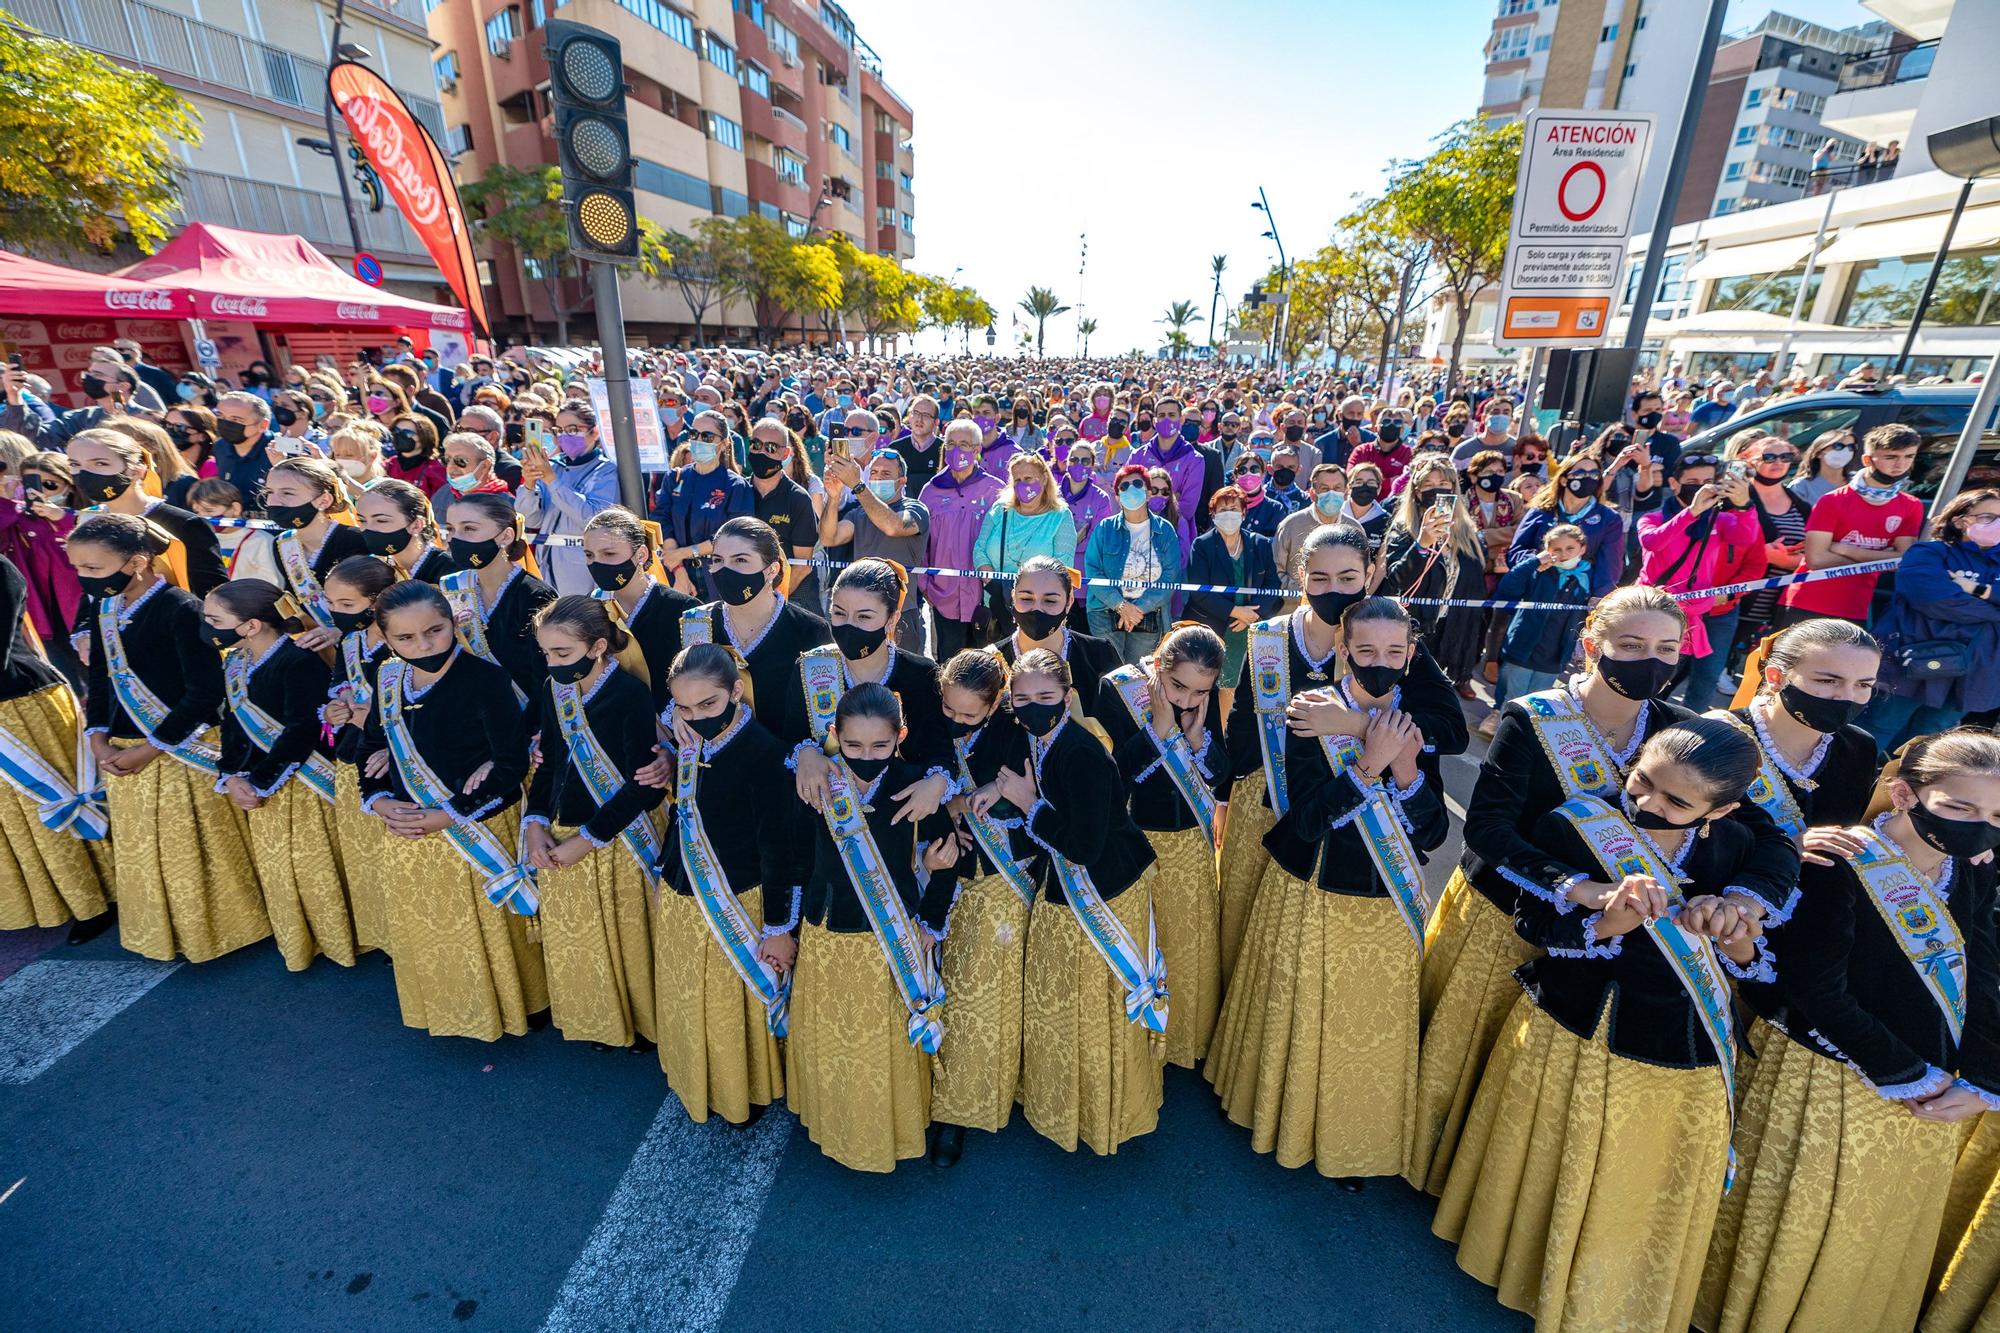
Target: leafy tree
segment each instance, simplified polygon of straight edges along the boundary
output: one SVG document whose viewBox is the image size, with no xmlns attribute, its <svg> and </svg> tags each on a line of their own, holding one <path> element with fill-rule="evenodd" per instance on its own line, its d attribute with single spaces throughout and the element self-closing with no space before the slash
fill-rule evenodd
<svg viewBox="0 0 2000 1333">
<path fill-rule="evenodd" d="M 1179 359 L 1192 344 L 1185 332 L 1186 326 L 1199 317 L 1198 309 L 1191 301 L 1179 301 L 1172 304 L 1165 312 L 1159 322 L 1166 324 L 1170 329 L 1168 344 L 1175 350 L 1175 359 Z"/>
<path fill-rule="evenodd" d="M 569 233 L 562 205 L 561 172 L 555 165 L 528 169 L 498 163 L 489 166 L 483 178 L 462 186 L 461 195 L 475 231 L 484 238 L 511 246 L 523 265 L 526 275 L 538 280 L 556 321 L 558 344 L 568 345 L 570 312 L 562 282 L 568 262 Z"/>
<path fill-rule="evenodd" d="M 783 308 L 805 316 L 829 317 L 842 308 L 842 278 L 839 260 L 829 246 L 821 244 L 792 244 L 779 258 L 772 282 L 773 296 Z"/>
<path fill-rule="evenodd" d="M 970 287 L 965 287 L 960 290 L 957 304 L 958 324 L 964 335 L 964 345 L 969 351 L 969 342 L 973 332 L 983 327 L 991 327 L 997 319 L 997 310 Z"/>
<path fill-rule="evenodd" d="M 1352 295 L 1368 308 L 1380 336 L 1379 382 L 1386 383 L 1390 373 L 1394 342 L 1399 339 L 1415 293 L 1428 269 L 1428 252 L 1422 240 L 1399 231 L 1393 213 L 1382 200 L 1369 200 L 1339 223 L 1334 244 L 1342 250 Z"/>
<path fill-rule="evenodd" d="M 1227 262 L 1227 255 L 1216 255 L 1211 257 L 1211 267 L 1213 287 L 1208 323 L 1208 339 L 1212 348 L 1215 344 L 1215 319 L 1217 305 L 1220 299 L 1220 289 Z"/>
<path fill-rule="evenodd" d="M 1045 325 L 1049 318 L 1068 311 L 1070 307 L 1061 303 L 1052 290 L 1041 287 L 1031 287 L 1026 295 L 1018 304 L 1020 309 L 1034 320 L 1036 326 L 1035 345 L 1038 358 L 1045 355 Z"/>
<path fill-rule="evenodd" d="M 697 346 L 705 346 L 704 319 L 708 311 L 723 303 L 723 275 L 732 255 L 730 231 L 725 218 L 707 217 L 695 221 L 692 232 L 668 231 L 664 237 L 673 257 L 665 271 L 666 278 L 673 283 L 687 305 L 695 325 Z"/>
<path fill-rule="evenodd" d="M 1078 321 L 1078 331 L 1081 341 L 1081 355 L 1087 359 L 1089 338 L 1096 332 L 1099 326 L 1096 318 L 1086 317 Z"/>
<path fill-rule="evenodd" d="M 199 113 L 171 87 L 151 74 L 123 67 L 73 44 L 43 36 L 0 9 L 0 241 L 13 249 L 58 252 L 114 248 L 123 229 L 146 254 L 158 250 L 173 225 L 179 201 L 179 144 L 201 141 Z"/>
<path fill-rule="evenodd" d="M 919 299 L 920 279 L 902 268 L 893 258 L 860 250 L 843 237 L 837 251 L 841 264 L 844 310 L 855 317 L 873 348 L 882 336 L 914 331 L 923 316 Z"/>
</svg>

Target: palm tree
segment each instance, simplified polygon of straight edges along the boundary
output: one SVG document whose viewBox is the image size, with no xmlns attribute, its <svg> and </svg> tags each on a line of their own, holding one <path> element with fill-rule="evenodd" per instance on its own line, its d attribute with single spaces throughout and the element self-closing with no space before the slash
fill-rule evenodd
<svg viewBox="0 0 2000 1333">
<path fill-rule="evenodd" d="M 1198 307 L 1189 301 L 1177 301 L 1168 308 L 1160 321 L 1170 327 L 1169 345 L 1175 349 L 1176 360 L 1192 344 L 1185 334 L 1186 326 L 1199 317 Z"/>
<path fill-rule="evenodd" d="M 1025 297 L 1018 303 L 1020 309 L 1034 320 L 1036 325 L 1036 350 L 1038 358 L 1044 356 L 1044 335 L 1046 322 L 1049 318 L 1068 311 L 1072 308 L 1063 304 L 1051 289 L 1032 286 Z"/>
<path fill-rule="evenodd" d="M 1216 255 L 1211 258 L 1213 288 L 1208 325 L 1208 341 L 1212 348 L 1215 343 L 1215 325 L 1216 307 L 1220 297 L 1220 287 L 1227 260 L 1226 255 Z"/>
<path fill-rule="evenodd" d="M 1081 355 L 1084 359 L 1088 359 L 1088 343 L 1090 336 L 1098 330 L 1098 321 L 1094 318 L 1087 317 L 1079 320 L 1077 328 L 1081 341 Z"/>
</svg>

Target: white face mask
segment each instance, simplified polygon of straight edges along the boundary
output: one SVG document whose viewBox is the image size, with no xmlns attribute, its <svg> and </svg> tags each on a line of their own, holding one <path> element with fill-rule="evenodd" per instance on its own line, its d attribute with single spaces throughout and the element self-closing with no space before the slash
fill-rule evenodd
<svg viewBox="0 0 2000 1333">
<path fill-rule="evenodd" d="M 1834 468 L 1844 468 L 1853 460 L 1853 452 L 1851 448 L 1828 449 L 1822 456 L 1823 460 Z"/>
<path fill-rule="evenodd" d="M 1241 529 L 1244 515 L 1237 511 L 1222 511 L 1212 515 L 1212 522 L 1216 530 L 1227 535 L 1233 535 Z"/>
<path fill-rule="evenodd" d="M 365 477 L 367 470 L 367 465 L 365 461 L 346 458 L 336 460 L 340 468 L 352 479 L 360 480 Z"/>
</svg>

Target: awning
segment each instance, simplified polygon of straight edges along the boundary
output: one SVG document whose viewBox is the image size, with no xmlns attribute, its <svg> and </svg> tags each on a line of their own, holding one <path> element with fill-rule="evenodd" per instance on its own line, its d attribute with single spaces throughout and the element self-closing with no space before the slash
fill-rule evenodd
<svg viewBox="0 0 2000 1333">
<path fill-rule="evenodd" d="M 1794 236 L 1711 250 L 1687 272 L 1689 280 L 1709 280 L 1761 274 L 1779 274 L 1799 266 L 1812 249 L 1813 236 Z"/>
<path fill-rule="evenodd" d="M 1932 257 L 1943 238 L 1950 213 L 1940 212 L 1918 217 L 1865 224 L 1847 229 L 1819 255 L 1821 264 L 1859 262 L 1908 256 Z M 1967 209 L 1954 233 L 1951 248 L 1955 254 L 2000 244 L 2000 204 Z"/>
<path fill-rule="evenodd" d="M 0 250 L 0 316 L 31 318 L 188 318 L 192 313 L 191 301 L 184 293 L 111 275 L 69 268 Z"/>
<path fill-rule="evenodd" d="M 120 272 L 117 276 L 175 290 L 190 300 L 194 317 L 325 327 L 418 327 L 470 332 L 470 318 L 464 310 L 416 300 L 368 286 L 339 267 L 301 237 L 239 230 L 196 223 L 188 226 L 157 254 Z"/>
</svg>

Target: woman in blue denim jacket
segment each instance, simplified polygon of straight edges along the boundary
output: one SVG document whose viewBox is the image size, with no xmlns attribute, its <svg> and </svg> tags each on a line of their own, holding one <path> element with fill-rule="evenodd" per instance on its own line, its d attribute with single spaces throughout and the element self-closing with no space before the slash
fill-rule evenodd
<svg viewBox="0 0 2000 1333">
<path fill-rule="evenodd" d="M 1888 754 L 1913 737 L 1948 730 L 1967 714 L 2000 707 L 2000 674 L 1992 666 L 2000 657 L 2000 490 L 1987 489 L 1963 493 L 1937 511 L 1932 524 L 1932 539 L 1911 545 L 1902 558 L 1890 603 L 1875 629 L 1884 650 L 1873 697 L 1857 721 Z M 1965 645 L 1966 670 L 1956 674 L 1909 676 L 1902 665 L 1902 649 L 1940 641 Z"/>
<path fill-rule="evenodd" d="M 1115 493 L 1120 513 L 1100 521 L 1092 531 L 1084 556 L 1089 632 L 1110 642 L 1126 664 L 1135 664 L 1155 648 L 1166 630 L 1172 593 L 1162 586 L 1129 586 L 1179 583 L 1184 573 L 1181 546 L 1175 527 L 1150 509 L 1145 468 L 1128 464 L 1115 475 Z M 1094 581 L 1109 580 L 1128 585 L 1124 588 Z"/>
</svg>

